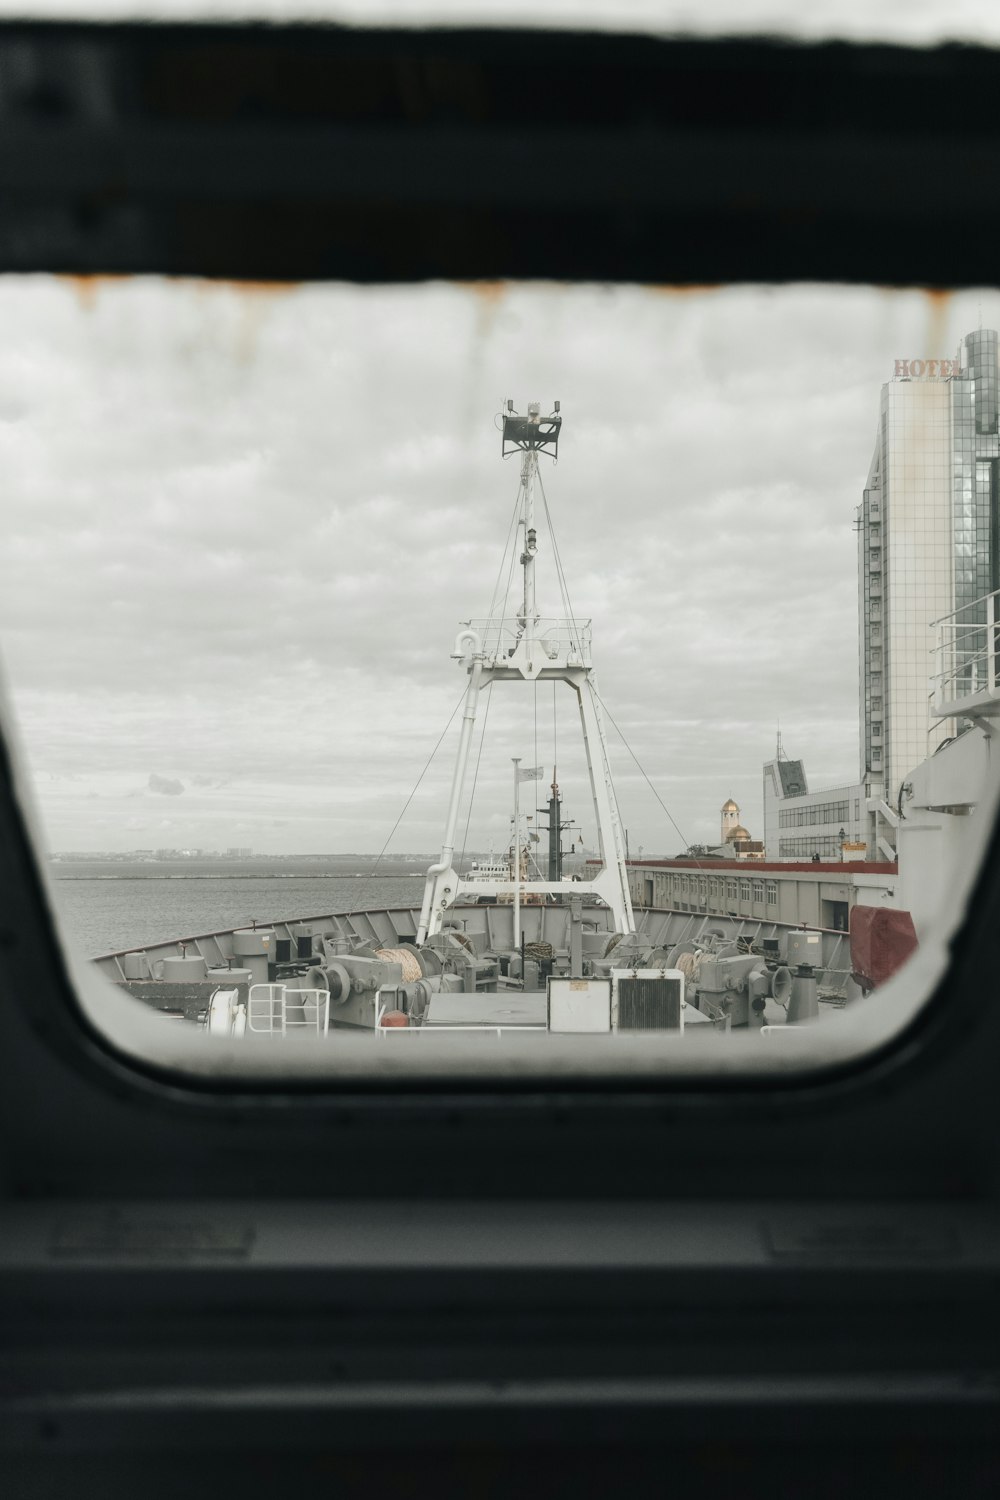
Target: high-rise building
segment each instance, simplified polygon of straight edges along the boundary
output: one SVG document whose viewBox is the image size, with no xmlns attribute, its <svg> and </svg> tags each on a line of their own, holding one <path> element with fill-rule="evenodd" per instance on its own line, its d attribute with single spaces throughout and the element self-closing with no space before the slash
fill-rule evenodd
<svg viewBox="0 0 1000 1500">
<path fill-rule="evenodd" d="M 961 608 L 970 623 L 975 617 L 974 603 L 1000 585 L 998 574 L 998 333 L 992 329 L 967 334 L 955 359 L 897 359 L 892 379 L 882 387 L 876 444 L 857 520 L 858 540 L 861 774 L 868 796 L 894 809 L 906 774 L 956 731 L 953 721 L 933 721 L 929 701 L 931 622 Z"/>
</svg>

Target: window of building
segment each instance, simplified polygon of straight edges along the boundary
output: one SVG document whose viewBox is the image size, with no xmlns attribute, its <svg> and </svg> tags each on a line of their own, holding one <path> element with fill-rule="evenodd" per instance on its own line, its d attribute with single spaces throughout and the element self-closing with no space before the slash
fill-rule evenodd
<svg viewBox="0 0 1000 1500">
<path fill-rule="evenodd" d="M 806 837 L 786 838 L 779 840 L 779 857 L 807 861 L 811 861 L 813 855 L 817 855 L 822 859 L 838 858 L 840 854 L 840 840 L 838 835 L 814 834 Z"/>
<path fill-rule="evenodd" d="M 735 902 L 737 899 L 737 883 L 735 879 L 731 879 L 726 881 L 726 897 L 728 901 Z"/>
<path fill-rule="evenodd" d="M 849 803 L 847 798 L 833 802 L 811 804 L 803 808 L 788 808 L 779 811 L 779 828 L 821 825 L 831 823 L 844 823 L 849 817 Z"/>
<path fill-rule="evenodd" d="M 749 901 L 751 894 L 751 883 L 749 879 L 741 879 L 739 882 L 739 899 L 742 901 Z"/>
<path fill-rule="evenodd" d="M 764 898 L 764 884 L 762 880 L 755 878 L 752 882 L 752 900 L 755 902 L 762 902 Z"/>
<path fill-rule="evenodd" d="M 881 748 L 876 746 L 872 750 L 872 760 L 873 764 L 880 764 L 882 759 L 882 752 Z"/>
<path fill-rule="evenodd" d="M 774 881 L 767 881 L 766 886 L 766 904 L 769 906 L 776 906 L 778 898 L 777 891 L 777 883 Z"/>
</svg>

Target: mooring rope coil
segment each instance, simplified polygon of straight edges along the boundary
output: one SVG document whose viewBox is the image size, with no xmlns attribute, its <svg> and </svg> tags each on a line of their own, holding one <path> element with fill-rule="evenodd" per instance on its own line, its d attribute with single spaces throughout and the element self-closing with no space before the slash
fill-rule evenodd
<svg viewBox="0 0 1000 1500">
<path fill-rule="evenodd" d="M 410 983 L 420 980 L 424 975 L 419 961 L 415 953 L 408 949 L 402 948 L 383 948 L 375 950 L 376 957 L 386 961 L 401 964 L 403 983 Z"/>
</svg>

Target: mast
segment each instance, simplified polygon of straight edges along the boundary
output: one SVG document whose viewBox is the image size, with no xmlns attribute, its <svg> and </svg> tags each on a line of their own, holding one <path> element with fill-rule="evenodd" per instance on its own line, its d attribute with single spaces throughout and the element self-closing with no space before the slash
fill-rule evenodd
<svg viewBox="0 0 1000 1500">
<path fill-rule="evenodd" d="M 458 634 L 452 654 L 469 672 L 469 684 L 441 856 L 428 870 L 416 941 L 418 947 L 442 928 L 446 913 L 467 889 L 481 895 L 509 893 L 513 901 L 515 946 L 519 943 L 523 896 L 580 893 L 580 886 L 562 877 L 560 799 L 554 771 L 549 813 L 549 879 L 531 880 L 520 869 L 519 781 L 536 778 L 540 771 L 522 772 L 515 757 L 515 869 L 508 880 L 465 882 L 454 868 L 454 843 L 480 691 L 490 682 L 564 681 L 576 695 L 592 798 L 602 868 L 588 886 L 614 913 L 617 930 L 626 935 L 635 931 L 620 818 L 612 782 L 604 728 L 590 654 L 590 622 L 573 618 L 563 582 L 566 618 L 542 618 L 537 610 L 534 494 L 540 453 L 556 458 L 562 421 L 559 401 L 550 415 L 542 417 L 540 403 L 529 403 L 526 416 L 515 412 L 510 400 L 502 417 L 502 454 L 521 452 L 519 534 L 523 594 L 515 617 L 470 620 Z"/>
<path fill-rule="evenodd" d="M 560 805 L 561 801 L 556 776 L 556 768 L 554 768 L 548 810 L 549 855 L 548 860 L 548 880 L 553 881 L 562 881 L 562 850 L 561 841 L 562 825 L 560 819 Z"/>
<path fill-rule="evenodd" d="M 512 758 L 514 769 L 514 816 L 513 861 L 512 873 L 514 885 L 513 904 L 513 945 L 516 952 L 520 947 L 520 889 L 521 885 L 519 811 L 520 758 Z"/>
<path fill-rule="evenodd" d="M 562 800 L 557 778 L 557 768 L 553 766 L 553 778 L 550 788 L 550 797 L 545 807 L 537 810 L 547 815 L 548 845 L 548 860 L 547 875 L 550 882 L 563 882 L 563 853 L 561 836 L 564 831 L 576 826 L 573 820 L 563 821 L 561 816 L 562 808 Z"/>
<path fill-rule="evenodd" d="M 537 448 L 527 445 L 522 451 L 521 472 L 521 488 L 522 502 L 520 526 L 522 537 L 521 563 L 523 572 L 523 604 L 518 619 L 528 650 L 529 660 L 537 621 L 535 586 L 535 560 L 537 549 L 537 536 L 534 521 L 534 485 L 537 472 Z M 527 425 L 537 428 L 540 424 L 540 403 L 534 402 L 528 405 Z"/>
</svg>

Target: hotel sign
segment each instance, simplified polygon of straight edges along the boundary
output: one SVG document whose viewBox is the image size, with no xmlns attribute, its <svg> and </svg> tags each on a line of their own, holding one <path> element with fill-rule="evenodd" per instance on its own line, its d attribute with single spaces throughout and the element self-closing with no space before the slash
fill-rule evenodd
<svg viewBox="0 0 1000 1500">
<path fill-rule="evenodd" d="M 960 359 L 895 359 L 894 377 L 919 378 L 926 376 L 958 377 L 961 372 Z"/>
</svg>

